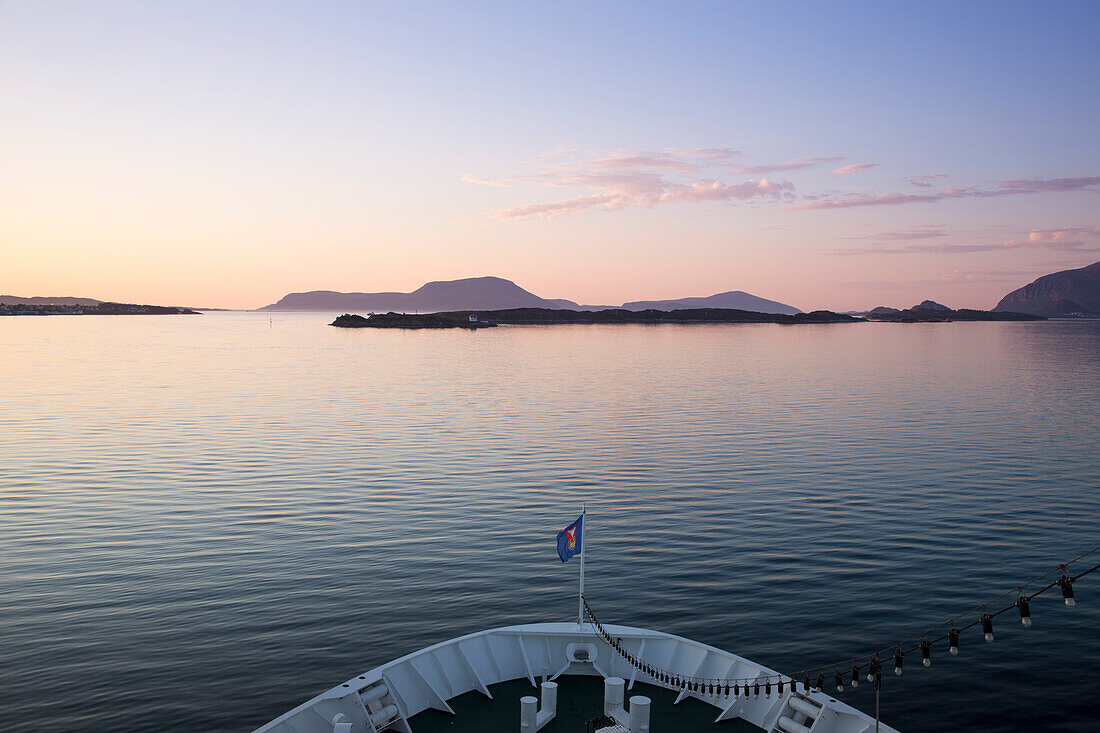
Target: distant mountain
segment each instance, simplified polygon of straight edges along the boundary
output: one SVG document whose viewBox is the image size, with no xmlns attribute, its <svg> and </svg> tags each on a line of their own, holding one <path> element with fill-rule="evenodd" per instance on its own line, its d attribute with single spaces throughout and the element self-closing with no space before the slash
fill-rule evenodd
<svg viewBox="0 0 1100 733">
<path fill-rule="evenodd" d="M 96 305 L 102 302 L 94 299 L 63 296 L 56 297 L 46 296 L 25 297 L 10 295 L 0 295 L 0 304 L 56 305 L 77 306 L 89 306 Z"/>
<path fill-rule="evenodd" d="M 1004 296 L 993 310 L 1026 313 L 1051 317 L 1088 316 L 1100 316 L 1100 261 L 1091 265 L 1077 269 L 1058 272 L 1040 277 L 1031 283 Z"/>
<path fill-rule="evenodd" d="M 796 308 L 739 291 L 726 292 L 707 297 L 695 297 L 672 300 L 628 302 L 620 306 L 582 306 L 570 300 L 541 298 L 508 280 L 496 277 L 480 277 L 448 281 L 430 282 L 412 292 L 348 293 L 332 291 L 314 291 L 288 294 L 277 302 L 259 309 L 269 311 L 359 311 L 380 312 L 425 313 L 470 310 L 496 310 L 516 308 L 535 308 L 581 310 L 600 310 L 621 309 L 633 311 L 708 308 L 736 309 L 764 313 L 791 315 L 803 312 Z"/>
<path fill-rule="evenodd" d="M 898 313 L 900 309 L 884 306 L 878 306 L 865 313 L 870 316 L 885 315 L 889 315 Z"/>
<path fill-rule="evenodd" d="M 525 290 L 509 280 L 496 277 L 480 277 L 446 281 L 430 282 L 410 293 L 389 292 L 371 293 L 345 293 L 330 291 L 316 291 L 288 294 L 277 302 L 259 309 L 277 311 L 307 311 L 434 312 L 466 310 L 491 310 L 513 308 L 577 309 L 579 304 L 563 299 L 544 299 Z"/>
<path fill-rule="evenodd" d="M 913 311 L 918 310 L 941 311 L 951 311 L 952 309 L 946 306 L 931 300 L 925 300 L 920 303 L 911 307 L 909 310 Z"/>
<path fill-rule="evenodd" d="M 792 315 L 803 312 L 792 306 L 769 300 L 740 291 L 730 291 L 706 297 L 691 297 L 671 300 L 639 301 L 624 303 L 622 309 L 634 311 L 649 310 L 665 310 L 709 308 L 734 309 L 764 313 Z"/>
</svg>

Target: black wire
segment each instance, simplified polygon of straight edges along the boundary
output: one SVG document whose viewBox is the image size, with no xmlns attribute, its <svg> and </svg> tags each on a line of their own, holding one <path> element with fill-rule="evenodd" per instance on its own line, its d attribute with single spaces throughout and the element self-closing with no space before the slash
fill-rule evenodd
<svg viewBox="0 0 1100 733">
<path fill-rule="evenodd" d="M 597 618 L 583 595 L 582 600 L 585 611 L 609 645 L 633 667 L 640 671 L 642 666 L 650 667 L 657 674 L 679 680 L 682 686 L 705 684 L 720 687 L 730 687 L 772 680 L 796 683 L 795 677 L 807 678 L 810 674 L 833 670 L 846 674 L 852 671 L 859 672 L 866 664 L 856 664 L 864 660 L 869 664 L 875 659 L 890 657 L 894 651 L 901 651 L 903 656 L 919 649 L 925 640 L 931 645 L 948 638 L 950 631 L 932 639 L 927 639 L 927 634 L 950 624 L 954 631 L 960 632 L 982 623 L 987 613 L 991 619 L 1017 606 L 1016 601 L 990 614 L 987 607 L 1008 596 L 1015 594 L 1028 601 L 1058 585 L 1062 576 L 1030 594 L 1024 594 L 1023 589 L 1052 574 L 1061 571 L 1071 583 L 1100 568 L 1100 562 L 1074 576 L 1069 576 L 1066 567 L 1100 550 L 1098 546 L 1016 587 L 1012 590 L 952 618 L 873 653 L 867 654 L 836 663 L 803 669 L 790 675 L 777 674 L 735 679 L 709 679 L 690 677 L 658 668 L 651 665 L 640 665 L 625 656 L 623 651 L 615 648 L 614 639 Z M 960 627 L 956 622 L 980 610 L 983 616 Z M 903 650 L 904 645 L 918 637 L 922 642 Z"/>
</svg>

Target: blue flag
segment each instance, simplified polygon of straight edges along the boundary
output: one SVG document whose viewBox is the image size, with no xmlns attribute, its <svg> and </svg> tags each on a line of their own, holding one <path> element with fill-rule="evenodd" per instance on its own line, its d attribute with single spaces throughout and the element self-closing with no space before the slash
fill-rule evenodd
<svg viewBox="0 0 1100 733">
<path fill-rule="evenodd" d="M 580 554 L 582 550 L 583 514 L 576 521 L 557 534 L 557 550 L 562 563 L 567 561 L 574 556 Z"/>
</svg>

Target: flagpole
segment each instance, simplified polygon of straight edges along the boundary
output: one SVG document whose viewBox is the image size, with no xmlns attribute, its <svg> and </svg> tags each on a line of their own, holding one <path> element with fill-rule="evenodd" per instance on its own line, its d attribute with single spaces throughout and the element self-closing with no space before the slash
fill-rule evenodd
<svg viewBox="0 0 1100 733">
<path fill-rule="evenodd" d="M 579 578 L 578 611 L 578 627 L 583 627 L 583 604 L 584 582 L 584 569 L 586 549 L 589 540 L 584 536 L 588 534 L 588 529 L 586 519 L 586 504 L 582 504 L 581 537 L 580 569 Z"/>
</svg>

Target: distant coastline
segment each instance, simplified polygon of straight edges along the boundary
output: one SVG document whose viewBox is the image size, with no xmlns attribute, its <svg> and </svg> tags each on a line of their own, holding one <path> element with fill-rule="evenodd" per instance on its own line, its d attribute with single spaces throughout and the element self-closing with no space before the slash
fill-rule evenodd
<svg viewBox="0 0 1100 733">
<path fill-rule="evenodd" d="M 367 317 L 347 313 L 336 318 L 330 325 L 342 328 L 395 328 L 414 329 L 437 328 L 475 328 L 498 325 L 635 324 L 677 323 L 683 324 L 730 323 L 774 323 L 778 324 L 833 323 L 853 323 L 864 319 L 826 311 L 817 311 L 792 315 L 765 313 L 732 309 L 684 309 L 668 311 L 654 310 L 631 311 L 620 309 L 584 311 L 538 308 L 516 308 L 484 311 L 457 311 L 426 314 L 407 314 L 397 313 L 373 314 Z"/>
<path fill-rule="evenodd" d="M 189 308 L 151 305 L 98 302 L 90 304 L 70 303 L 30 303 L 20 302 L 12 303 L 0 302 L 0 316 L 40 316 L 63 315 L 201 315 L 198 311 Z"/>
<path fill-rule="evenodd" d="M 412 314 L 392 312 L 365 316 L 345 313 L 328 325 L 341 328 L 422 329 L 464 328 L 473 329 L 504 325 L 642 324 L 734 324 L 767 323 L 790 325 L 848 323 L 875 321 L 906 323 L 938 323 L 956 321 L 1030 321 L 1047 320 L 1041 316 L 1016 313 L 968 310 L 937 310 L 916 308 L 885 314 L 876 314 L 866 318 L 826 311 L 817 311 L 790 315 L 717 308 L 630 311 L 621 309 L 586 311 L 538 308 L 515 308 L 483 311 L 456 311 L 422 314 Z"/>
</svg>

